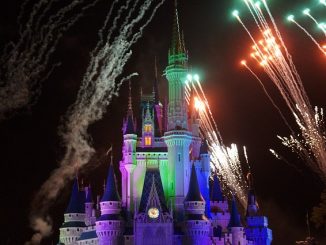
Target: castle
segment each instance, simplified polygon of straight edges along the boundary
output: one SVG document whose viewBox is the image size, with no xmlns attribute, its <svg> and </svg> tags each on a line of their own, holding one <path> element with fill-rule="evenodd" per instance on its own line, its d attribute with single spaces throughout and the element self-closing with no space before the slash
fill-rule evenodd
<svg viewBox="0 0 326 245">
<path fill-rule="evenodd" d="M 270 245 L 272 240 L 272 233 L 268 226 L 268 221 L 266 217 L 259 214 L 253 189 L 249 191 L 245 227 L 239 214 L 235 198 L 231 200 L 230 207 L 227 198 L 223 195 L 217 175 L 213 175 L 213 182 L 210 187 L 209 180 L 211 175 L 210 164 L 210 157 L 206 142 L 200 138 L 200 119 L 197 111 L 187 104 L 185 97 L 185 82 L 188 70 L 187 65 L 188 59 L 183 38 L 180 34 L 177 7 L 175 11 L 171 46 L 168 55 L 168 65 L 165 71 L 165 75 L 168 82 L 168 105 L 164 107 L 160 101 L 157 81 L 153 82 L 153 95 L 141 96 L 141 119 L 137 127 L 132 108 L 131 95 L 129 97 L 128 111 L 123 124 L 123 156 L 119 166 L 121 173 L 121 199 L 117 190 L 112 162 L 109 168 L 105 189 L 102 197 L 95 206 L 90 186 L 79 190 L 77 181 L 74 183 L 70 201 L 64 215 L 64 221 L 60 229 L 59 244 L 70 245 L 114 245 L 118 244 L 133 245 L 211 244 L 220 245 Z"/>
</svg>

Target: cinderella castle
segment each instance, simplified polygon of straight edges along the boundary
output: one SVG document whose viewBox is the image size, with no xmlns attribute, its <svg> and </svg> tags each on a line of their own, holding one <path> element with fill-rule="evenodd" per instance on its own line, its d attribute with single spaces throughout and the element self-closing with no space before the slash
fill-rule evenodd
<svg viewBox="0 0 326 245">
<path fill-rule="evenodd" d="M 94 202 L 91 187 L 79 188 L 77 181 L 75 181 L 68 206 L 64 215 L 64 221 L 60 229 L 59 244 L 70 245 L 115 245 L 119 244 L 132 245 L 212 244 L 219 245 L 270 245 L 272 240 L 272 233 L 268 226 L 268 219 L 260 214 L 253 189 L 251 187 L 248 194 L 248 203 L 245 217 L 240 216 L 235 198 L 229 201 L 223 193 L 217 176 L 211 174 L 210 163 L 210 156 L 206 142 L 200 138 L 200 120 L 198 111 L 186 102 L 185 93 L 185 81 L 188 70 L 188 59 L 184 41 L 180 34 L 177 7 L 175 13 L 171 46 L 168 53 L 168 65 L 165 70 L 165 75 L 168 82 L 168 104 L 164 107 L 160 101 L 157 81 L 154 82 L 152 95 L 142 95 L 140 104 L 141 114 L 136 122 L 133 112 L 130 94 L 128 110 L 122 128 L 123 136 L 122 159 L 119 164 L 121 175 L 121 192 L 117 190 L 114 169 L 111 163 L 109 168 L 104 192 L 101 198 Z M 208 179 L 213 178 L 212 184 Z"/>
</svg>

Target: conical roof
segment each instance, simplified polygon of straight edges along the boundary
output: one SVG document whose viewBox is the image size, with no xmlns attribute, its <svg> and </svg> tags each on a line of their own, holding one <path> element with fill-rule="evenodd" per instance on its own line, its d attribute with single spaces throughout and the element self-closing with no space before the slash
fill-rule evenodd
<svg viewBox="0 0 326 245">
<path fill-rule="evenodd" d="M 211 195 L 211 201 L 224 201 L 224 199 L 221 189 L 220 183 L 218 178 L 216 174 L 215 174 L 213 178 L 213 183 Z"/>
<path fill-rule="evenodd" d="M 76 180 L 75 178 L 72 191 L 69 203 L 67 208 L 65 212 L 66 214 L 69 213 L 84 213 L 85 211 L 85 205 L 84 207 L 85 199 L 85 194 L 83 191 L 79 191 L 77 178 Z"/>
<path fill-rule="evenodd" d="M 231 213 L 230 220 L 228 226 L 229 228 L 234 227 L 242 227 L 241 220 L 240 222 L 240 217 L 237 207 L 235 197 L 233 196 L 232 200 L 231 209 Z"/>
<path fill-rule="evenodd" d="M 92 203 L 93 202 L 92 193 L 91 187 L 90 185 L 87 189 L 86 198 L 85 203 Z"/>
<path fill-rule="evenodd" d="M 109 171 L 108 173 L 106 185 L 105 189 L 101 202 L 110 201 L 120 201 L 120 197 L 117 191 L 115 178 L 114 171 L 112 163 L 111 163 L 109 167 Z"/>
<path fill-rule="evenodd" d="M 191 174 L 189 185 L 189 187 L 187 195 L 185 199 L 185 201 L 204 201 L 204 199 L 201 194 L 199 187 L 196 171 L 194 165 L 192 165 Z"/>
</svg>

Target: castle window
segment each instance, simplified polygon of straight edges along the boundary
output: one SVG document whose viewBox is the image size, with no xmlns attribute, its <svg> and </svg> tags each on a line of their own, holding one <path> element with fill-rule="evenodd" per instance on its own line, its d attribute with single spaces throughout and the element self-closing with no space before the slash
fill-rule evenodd
<svg viewBox="0 0 326 245">
<path fill-rule="evenodd" d="M 152 126 L 150 124 L 146 124 L 144 127 L 146 133 L 147 132 L 148 133 L 152 131 Z"/>
<path fill-rule="evenodd" d="M 151 144 L 151 137 L 146 136 L 145 139 L 145 144 L 146 146 L 150 146 Z"/>
</svg>

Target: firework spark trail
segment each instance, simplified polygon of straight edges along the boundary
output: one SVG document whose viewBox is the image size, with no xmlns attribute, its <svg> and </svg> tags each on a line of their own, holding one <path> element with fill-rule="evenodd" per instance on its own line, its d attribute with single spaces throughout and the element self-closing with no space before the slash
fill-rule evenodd
<svg viewBox="0 0 326 245">
<path fill-rule="evenodd" d="M 291 18 L 290 22 L 291 21 L 292 22 L 303 31 L 304 31 L 304 32 L 314 43 L 323 54 L 326 55 L 326 50 L 323 49 L 322 45 L 320 45 L 316 39 L 308 32 L 308 30 L 298 23 L 298 22 Z"/>
<path fill-rule="evenodd" d="M 56 5 L 58 1 L 41 0 L 33 6 L 31 12 L 29 9 L 30 1 L 26 0 L 21 6 L 21 11 L 18 18 L 19 24 L 19 33 L 18 40 L 7 45 L 3 50 L 0 60 L 0 120 L 10 116 L 16 110 L 30 105 L 35 103 L 40 93 L 41 82 L 46 79 L 52 72 L 56 65 L 49 66 L 49 60 L 64 32 L 77 22 L 86 10 L 96 4 L 98 0 L 94 1 L 88 0 L 75 0 L 63 6 Z"/>
<path fill-rule="evenodd" d="M 283 144 L 291 148 L 294 152 L 298 153 L 313 170 L 318 173 L 322 180 L 326 182 L 326 160 L 325 137 L 324 132 L 322 127 L 323 123 L 323 112 L 317 109 L 313 110 L 303 86 L 303 84 L 294 64 L 292 58 L 287 49 L 273 17 L 265 0 L 261 1 L 268 16 L 265 16 L 263 11 L 259 4 L 255 4 L 250 0 L 245 0 L 246 4 L 254 18 L 259 31 L 262 35 L 263 39 L 258 42 L 254 39 L 252 34 L 242 21 L 237 11 L 234 11 L 233 14 L 249 35 L 254 45 L 255 51 L 252 56 L 258 61 L 272 81 L 282 96 L 293 115 L 296 123 L 301 132 L 298 136 L 293 134 L 289 137 L 279 137 Z M 269 22 L 273 23 L 270 26 Z"/>
<path fill-rule="evenodd" d="M 324 27 L 323 23 L 319 23 L 311 14 L 309 9 L 306 9 L 302 12 L 306 15 L 317 25 L 317 27 L 321 29 L 325 37 L 326 37 L 326 29 Z"/>
<path fill-rule="evenodd" d="M 211 112 L 207 98 L 202 88 L 198 77 L 192 78 L 191 75 L 186 83 L 186 94 L 188 105 L 191 101 L 190 96 L 193 90 L 196 104 L 197 99 L 202 106 L 196 106 L 200 108 L 199 111 L 198 109 L 201 122 L 200 127 L 200 131 L 202 138 L 206 139 L 211 155 L 211 167 L 216 170 L 221 180 L 230 192 L 235 194 L 240 202 L 245 208 L 247 203 L 246 196 L 248 188 L 242 172 L 241 163 L 240 163 L 238 150 L 236 144 L 232 144 L 228 147 L 224 145 L 221 136 Z"/>
<path fill-rule="evenodd" d="M 321 0 L 319 1 L 320 3 L 321 4 L 325 6 L 326 6 L 326 0 Z"/>
<path fill-rule="evenodd" d="M 30 216 L 32 225 L 42 219 L 50 225 L 48 214 L 48 210 L 56 199 L 67 182 L 75 176 L 75 166 L 82 168 L 86 166 L 95 151 L 90 144 L 90 137 L 87 132 L 89 125 L 101 119 L 113 96 L 117 94 L 122 83 L 137 74 L 134 73 L 124 78 L 120 78 L 126 63 L 132 55 L 131 46 L 136 43 L 142 35 L 144 29 L 151 21 L 159 7 L 163 4 L 164 0 L 147 0 L 142 3 L 129 6 L 132 1 L 128 0 L 122 5 L 120 0 L 115 0 L 112 4 L 103 28 L 99 32 L 100 39 L 97 45 L 91 53 L 91 60 L 80 87 L 76 101 L 69 109 L 66 115 L 66 121 L 61 131 L 66 147 L 66 152 L 60 164 L 60 167 L 54 171 L 48 180 L 44 183 L 34 199 L 32 205 L 33 209 Z M 34 227 L 38 241 L 32 240 L 29 244 L 38 244 L 40 241 L 40 228 Z M 109 29 L 109 22 L 113 23 Z M 117 13 L 115 18 L 112 13 Z M 132 15 L 136 16 L 132 19 Z"/>
</svg>

